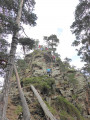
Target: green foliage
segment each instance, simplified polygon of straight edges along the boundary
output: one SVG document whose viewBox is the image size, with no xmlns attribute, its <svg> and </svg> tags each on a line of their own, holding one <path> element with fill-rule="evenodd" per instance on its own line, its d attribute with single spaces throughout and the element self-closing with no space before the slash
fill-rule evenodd
<svg viewBox="0 0 90 120">
<path fill-rule="evenodd" d="M 25 57 L 28 58 L 32 56 L 33 59 L 33 55 L 35 58 L 37 56 L 41 56 L 43 52 L 40 50 L 35 50 L 31 53 L 26 55 Z"/>
<path fill-rule="evenodd" d="M 20 44 L 26 46 L 24 45 L 31 46 L 35 43 L 33 39 L 27 38 L 20 38 L 19 41 Z"/>
<path fill-rule="evenodd" d="M 68 63 L 72 61 L 71 59 L 66 57 L 64 60 Z"/>
<path fill-rule="evenodd" d="M 82 71 L 85 76 L 88 77 L 86 76 L 90 77 L 90 63 L 84 64 L 84 67 L 81 69 L 84 71 Z"/>
<path fill-rule="evenodd" d="M 34 46 L 35 42 L 33 39 L 27 38 L 21 38 L 18 40 L 19 42 L 23 47 L 24 54 L 26 54 L 26 52 L 32 50 Z"/>
<path fill-rule="evenodd" d="M 33 50 L 35 51 L 31 54 L 36 56 L 41 55 L 42 51 L 40 50 Z"/>
<path fill-rule="evenodd" d="M 55 114 L 57 113 L 55 109 L 48 104 L 48 102 L 44 101 L 46 104 L 48 108 L 53 115 L 57 115 Z"/>
<path fill-rule="evenodd" d="M 27 67 L 27 65 L 24 59 L 19 59 L 17 60 L 18 72 L 20 72 L 25 71 Z"/>
<path fill-rule="evenodd" d="M 15 114 L 19 115 L 22 111 L 22 106 L 18 105 L 15 111 Z"/>
<path fill-rule="evenodd" d="M 17 63 L 18 67 L 21 67 L 21 69 L 25 69 L 26 68 L 25 64 L 25 60 L 23 59 L 18 59 Z"/>
<path fill-rule="evenodd" d="M 35 40 L 34 49 L 38 49 L 39 44 L 39 40 L 37 39 Z"/>
<path fill-rule="evenodd" d="M 10 0 L 6 0 L 2 1 L 2 0 L 0 2 L 0 23 L 1 27 L 0 29 L 0 33 L 9 34 L 14 34 L 12 33 L 18 30 L 20 30 L 20 28 L 18 28 L 18 27 L 15 20 L 16 20 L 17 15 L 19 7 L 18 9 L 18 7 L 20 3 L 20 1 Z M 37 17 L 36 14 L 33 13 L 33 9 L 35 4 L 35 1 L 33 0 L 25 0 L 23 6 L 22 12 L 21 21 L 22 22 L 25 24 L 29 24 L 30 26 L 34 26 L 36 25 L 36 21 Z"/>
<path fill-rule="evenodd" d="M 9 43 L 4 39 L 0 39 L 0 59 L 3 58 L 1 59 L 7 58 L 8 51 Z"/>
<path fill-rule="evenodd" d="M 70 63 L 72 60 L 71 59 L 66 57 L 64 60 L 64 62 L 63 62 L 66 70 L 69 70 L 71 68 Z"/>
<path fill-rule="evenodd" d="M 56 100 L 56 102 L 58 109 L 60 109 L 61 111 L 65 110 L 63 111 L 67 112 L 70 116 L 75 117 L 73 116 L 77 117 L 77 120 L 84 120 L 81 116 L 80 112 L 79 111 L 76 107 L 63 97 L 62 96 L 58 96 Z M 73 119 L 72 118 L 72 120 L 73 120 Z"/>
<path fill-rule="evenodd" d="M 60 116 L 61 120 L 74 120 L 74 118 L 65 111 L 64 110 L 60 112 Z"/>
<path fill-rule="evenodd" d="M 56 59 L 56 60 L 60 67 L 60 69 L 63 73 L 65 70 L 65 65 L 64 64 L 58 56 Z"/>
<path fill-rule="evenodd" d="M 73 94 L 72 97 L 74 100 L 79 96 L 77 94 Z"/>
<path fill-rule="evenodd" d="M 57 56 L 56 60 L 59 64 L 61 61 L 62 60 L 58 57 Z"/>
<path fill-rule="evenodd" d="M 77 109 L 81 112 L 79 113 L 82 113 L 82 107 L 78 104 L 76 104 Z"/>
<path fill-rule="evenodd" d="M 3 76 L 5 72 L 5 68 L 7 67 L 8 56 L 8 52 L 9 44 L 5 39 L 0 39 L 0 76 Z"/>
<path fill-rule="evenodd" d="M 7 16 L 4 12 L 3 15 L 1 12 L 0 15 L 0 25 L 1 23 L 0 33 L 5 34 L 10 34 L 14 32 L 11 32 L 15 30 L 19 30 L 19 29 L 16 23 L 14 18 L 8 15 L 10 14 L 7 12 Z"/>
<path fill-rule="evenodd" d="M 57 53 L 53 54 L 57 57 L 55 58 L 60 58 L 60 54 Z"/>
<path fill-rule="evenodd" d="M 38 19 L 37 18 L 36 14 L 32 13 L 29 12 L 31 11 L 26 11 L 25 7 L 23 10 L 23 14 L 22 21 L 24 24 L 28 24 L 32 26 L 35 26 L 36 25 L 36 21 L 34 21 Z M 25 17 L 26 17 L 26 18 L 25 19 Z"/>
<path fill-rule="evenodd" d="M 43 69 L 42 68 L 41 64 L 37 63 L 33 62 L 35 63 L 32 63 L 33 68 L 34 67 L 38 67 L 39 69 Z"/>
<path fill-rule="evenodd" d="M 74 84 L 78 84 L 78 82 L 76 78 L 75 77 L 75 73 L 68 73 L 69 82 Z"/>
<path fill-rule="evenodd" d="M 90 15 L 89 11 L 90 7 L 90 0 L 79 0 L 79 4 L 76 6 L 75 13 L 75 20 L 72 24 L 71 29 L 72 29 L 72 33 L 75 34 L 76 38 L 76 39 L 73 43 L 74 46 L 80 46 L 78 50 L 76 51 L 78 51 L 78 55 L 80 55 L 82 60 L 87 63 L 90 63 L 90 29 L 89 31 L 90 25 Z M 90 66 L 89 67 L 90 69 Z"/>
<path fill-rule="evenodd" d="M 48 48 L 50 48 L 53 52 L 54 53 L 55 53 L 57 44 L 59 43 L 59 38 L 58 40 L 57 36 L 52 34 L 53 35 L 48 36 L 50 37 L 44 36 L 44 40 L 45 40 L 48 46 Z"/>
<path fill-rule="evenodd" d="M 36 77 L 26 78 L 23 80 L 24 86 L 29 86 L 27 85 L 33 84 L 36 88 L 40 89 L 42 93 L 44 93 L 48 94 L 48 93 L 53 91 L 52 85 L 54 84 L 54 79 L 50 77 L 46 76 L 38 76 L 40 77 Z"/>
</svg>

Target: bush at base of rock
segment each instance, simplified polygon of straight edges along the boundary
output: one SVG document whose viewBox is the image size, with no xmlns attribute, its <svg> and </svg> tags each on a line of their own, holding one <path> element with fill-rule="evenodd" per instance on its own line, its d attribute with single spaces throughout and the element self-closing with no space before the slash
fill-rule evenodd
<svg viewBox="0 0 90 120">
<path fill-rule="evenodd" d="M 28 85 L 32 84 L 41 91 L 42 94 L 47 94 L 48 96 L 50 92 L 53 92 L 53 85 L 55 82 L 56 81 L 52 78 L 47 76 L 40 76 L 38 77 L 32 77 L 24 79 L 23 82 L 24 86 L 28 86 Z"/>
<path fill-rule="evenodd" d="M 56 99 L 56 103 L 57 109 L 59 109 L 62 113 L 62 111 L 66 111 L 64 112 L 66 113 L 70 116 L 72 117 L 76 117 L 77 119 L 75 120 L 84 120 L 84 119 L 81 115 L 78 109 L 71 103 L 63 97 L 62 96 L 58 96 Z M 65 119 L 65 120 L 69 120 L 67 119 Z M 72 118 L 71 120 L 73 120 Z M 63 120 L 64 120 L 64 119 L 63 119 Z"/>
</svg>

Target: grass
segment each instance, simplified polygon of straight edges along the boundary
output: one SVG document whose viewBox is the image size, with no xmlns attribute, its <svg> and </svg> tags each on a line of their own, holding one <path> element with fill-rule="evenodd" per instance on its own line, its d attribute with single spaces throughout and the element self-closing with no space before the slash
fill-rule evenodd
<svg viewBox="0 0 90 120">
<path fill-rule="evenodd" d="M 19 115 L 22 111 L 22 106 L 18 105 L 15 111 L 15 114 Z"/>
<path fill-rule="evenodd" d="M 71 116 L 65 111 L 61 111 L 60 114 L 60 118 L 63 120 L 73 120 L 75 119 Z"/>
<path fill-rule="evenodd" d="M 70 73 L 72 74 L 68 74 L 69 82 L 70 82 L 74 85 L 75 83 L 75 85 L 79 83 L 78 82 L 76 78 L 75 80 L 75 73 Z"/>
<path fill-rule="evenodd" d="M 48 108 L 53 115 L 56 115 L 57 114 L 56 110 L 52 107 L 50 106 L 48 102 L 44 101 L 46 104 Z"/>
<path fill-rule="evenodd" d="M 72 117 L 77 117 L 77 120 L 84 120 L 79 111 L 75 106 L 63 97 L 62 96 L 58 96 L 56 100 L 56 102 L 58 109 L 62 110 L 60 111 L 65 111 L 67 113 Z"/>
<path fill-rule="evenodd" d="M 73 94 L 72 97 L 74 100 L 77 99 L 78 95 L 77 94 Z"/>
</svg>

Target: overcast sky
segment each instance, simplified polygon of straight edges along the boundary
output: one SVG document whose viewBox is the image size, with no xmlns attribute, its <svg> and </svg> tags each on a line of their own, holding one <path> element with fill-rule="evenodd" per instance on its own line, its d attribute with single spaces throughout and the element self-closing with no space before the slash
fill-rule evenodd
<svg viewBox="0 0 90 120">
<path fill-rule="evenodd" d="M 37 25 L 34 27 L 30 27 L 26 26 L 25 29 L 25 33 L 31 38 L 38 39 L 40 40 L 40 44 L 42 44 L 44 43 L 43 38 L 43 36 L 50 36 L 52 34 L 56 34 L 57 36 L 60 40 L 60 42 L 58 46 L 57 51 L 61 56 L 61 58 L 62 60 L 67 57 L 72 59 L 72 60 L 71 64 L 77 67 L 77 68 L 81 68 L 83 65 L 82 61 L 81 63 L 79 57 L 77 56 L 77 52 L 74 50 L 77 48 L 71 47 L 71 44 L 74 39 L 75 41 L 75 36 L 71 34 L 70 27 L 71 25 L 74 20 L 74 14 L 75 8 L 78 3 L 78 0 L 35 0 L 36 2 L 35 9 L 35 13 L 36 13 L 38 18 L 37 21 Z M 2 78 L 0 78 L 0 79 L 4 79 Z M 10 38 L 9 39 L 10 41 Z"/>
<path fill-rule="evenodd" d="M 77 55 L 76 47 L 71 46 L 72 42 L 75 40 L 75 36 L 71 33 L 70 27 L 72 24 L 74 20 L 74 16 L 75 8 L 79 2 L 79 0 L 35 0 L 36 2 L 34 14 L 35 12 L 38 18 L 36 22 L 37 22 L 37 25 L 34 27 L 25 26 L 25 30 L 24 30 L 28 37 L 35 39 L 39 39 L 40 43 L 41 44 L 43 45 L 44 43 L 43 36 L 50 36 L 52 34 L 56 34 L 60 41 L 59 45 L 58 43 L 57 51 L 60 55 L 62 60 L 67 57 L 72 59 L 71 65 L 73 65 L 77 67 L 77 68 L 81 68 L 82 67 L 84 63 L 80 62 L 80 58 Z M 19 51 L 20 48 L 19 47 L 17 51 Z M 10 41 L 10 36 L 9 39 Z M 23 36 L 23 33 L 22 34 Z M 20 53 L 19 54 L 20 56 Z"/>
<path fill-rule="evenodd" d="M 74 14 L 75 8 L 79 1 L 77 0 L 35 0 L 36 2 L 35 9 L 35 13 L 36 13 L 38 18 L 37 21 L 37 25 L 34 27 L 30 27 L 29 29 L 28 25 L 25 30 L 26 34 L 32 38 L 38 39 L 40 40 L 40 44 L 42 44 L 44 43 L 43 38 L 43 36 L 50 36 L 52 34 L 56 34 L 60 41 L 59 45 L 58 46 L 57 51 L 61 56 L 62 61 L 65 57 L 71 58 L 72 60 L 71 64 L 77 67 L 77 68 L 81 68 L 83 65 L 82 61 L 81 63 L 79 57 L 77 56 L 77 52 L 74 50 L 77 48 L 73 47 L 70 47 L 74 39 L 75 41 L 75 36 L 71 33 L 70 28 L 70 27 L 74 20 Z"/>
</svg>

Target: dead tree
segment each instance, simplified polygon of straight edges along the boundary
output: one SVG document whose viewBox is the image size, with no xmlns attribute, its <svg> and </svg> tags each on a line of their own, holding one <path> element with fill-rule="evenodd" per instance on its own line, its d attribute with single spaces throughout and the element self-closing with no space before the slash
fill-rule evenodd
<svg viewBox="0 0 90 120">
<path fill-rule="evenodd" d="M 24 95 L 23 91 L 20 84 L 20 80 L 17 70 L 16 66 L 14 64 L 14 69 L 16 77 L 18 88 L 19 93 L 22 105 L 23 111 L 23 116 L 24 120 L 30 120 L 30 112 L 25 98 Z"/>
<path fill-rule="evenodd" d="M 35 86 L 31 85 L 31 88 L 38 100 L 46 116 L 46 119 L 49 120 L 56 120 L 56 119 L 49 110 L 47 106 L 46 105 L 37 91 L 34 87 Z"/>
</svg>

